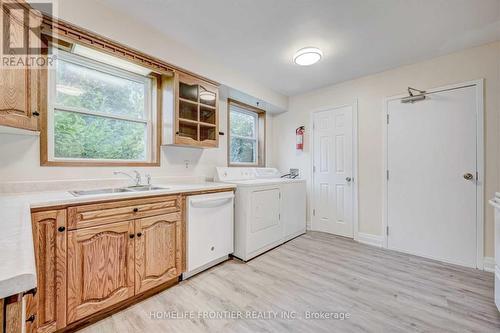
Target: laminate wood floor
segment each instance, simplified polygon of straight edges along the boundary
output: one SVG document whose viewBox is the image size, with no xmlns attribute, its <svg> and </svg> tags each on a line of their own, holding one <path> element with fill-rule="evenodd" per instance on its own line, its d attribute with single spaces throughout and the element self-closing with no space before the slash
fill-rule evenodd
<svg viewBox="0 0 500 333">
<path fill-rule="evenodd" d="M 228 261 L 127 309 L 82 330 L 82 333 L 107 332 L 358 332 L 500 332 L 500 315 L 494 304 L 493 295 L 494 274 L 442 263 L 392 251 L 375 248 L 343 238 L 316 232 L 310 232 L 246 263 L 234 260 Z M 348 314 L 348 318 L 338 319 L 343 314 Z"/>
</svg>

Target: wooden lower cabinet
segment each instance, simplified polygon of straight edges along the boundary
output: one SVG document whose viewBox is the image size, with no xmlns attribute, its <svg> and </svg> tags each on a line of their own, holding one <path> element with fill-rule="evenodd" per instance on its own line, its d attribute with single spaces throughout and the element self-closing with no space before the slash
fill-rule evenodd
<svg viewBox="0 0 500 333">
<path fill-rule="evenodd" d="M 134 221 L 130 221 L 77 230 L 68 232 L 68 299 L 67 306 L 68 324 L 98 312 L 103 309 L 134 296 Z"/>
<path fill-rule="evenodd" d="M 140 293 L 171 280 L 182 273 L 182 236 L 181 213 L 168 214 L 140 219 L 135 221 L 136 240 L 135 247 L 135 292 Z"/>
<path fill-rule="evenodd" d="M 37 271 L 37 293 L 24 295 L 26 301 L 25 316 L 27 320 L 24 324 L 27 332 L 52 332 L 74 327 L 107 310 L 128 304 L 127 299 L 144 297 L 147 291 L 164 284 L 169 285 L 182 274 L 185 267 L 185 243 L 182 204 L 181 196 L 167 196 L 164 201 L 153 198 L 151 202 L 140 206 L 134 200 L 134 207 L 139 207 L 135 218 L 130 219 L 130 214 L 125 214 L 122 221 L 114 217 L 112 222 L 78 228 L 78 224 L 68 223 L 74 216 L 73 211 L 83 206 L 37 212 L 32 214 L 33 233 Z M 147 204 L 161 207 L 143 214 L 140 208 Z M 118 208 L 129 209 L 128 202 L 115 202 Z M 109 203 L 104 212 L 95 211 L 94 214 L 106 214 L 113 205 Z M 168 206 L 165 210 L 163 204 Z"/>
</svg>

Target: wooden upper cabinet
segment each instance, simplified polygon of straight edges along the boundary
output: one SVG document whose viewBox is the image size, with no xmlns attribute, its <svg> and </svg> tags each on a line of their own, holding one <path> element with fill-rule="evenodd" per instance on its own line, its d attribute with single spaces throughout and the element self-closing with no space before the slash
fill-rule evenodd
<svg viewBox="0 0 500 333">
<path fill-rule="evenodd" d="M 26 307 L 27 311 L 26 315 L 27 319 L 33 319 L 27 322 L 27 331 L 34 331 L 35 327 L 37 332 L 53 332 L 66 326 L 66 321 L 66 210 L 55 210 L 51 211 L 32 213 L 32 219 L 35 251 L 35 255 L 37 270 L 37 290 L 34 297 L 28 297 Z"/>
<path fill-rule="evenodd" d="M 181 212 L 168 214 L 135 220 L 136 241 L 135 248 L 136 257 L 135 292 L 140 293 L 170 280 L 178 276 L 182 273 L 183 256 Z"/>
<path fill-rule="evenodd" d="M 40 82 L 42 74 L 40 68 L 16 66 L 16 67 L 0 66 L 0 125 L 35 131 L 39 129 L 39 116 L 41 111 L 41 96 L 42 94 Z M 34 48 L 40 44 L 29 31 L 28 26 L 24 24 L 21 11 L 16 11 L 12 10 L 10 13 L 12 19 L 8 20 L 4 19 L 2 25 L 2 31 L 9 29 L 11 45 L 21 48 L 24 47 L 26 51 L 22 52 L 28 57 L 29 47 Z M 14 59 L 23 58 L 25 56 L 18 55 Z M 39 55 L 33 55 L 34 58 Z"/>
<path fill-rule="evenodd" d="M 68 324 L 88 316 L 112 305 L 134 296 L 134 221 L 128 221 L 71 231 L 68 232 L 68 302 L 67 306 Z"/>
<path fill-rule="evenodd" d="M 162 143 L 203 148 L 211 148 L 218 147 L 219 136 L 218 99 L 218 89 L 215 85 L 185 74 L 176 73 L 173 78 L 166 78 L 163 82 L 164 120 L 163 129 L 164 133 Z"/>
</svg>

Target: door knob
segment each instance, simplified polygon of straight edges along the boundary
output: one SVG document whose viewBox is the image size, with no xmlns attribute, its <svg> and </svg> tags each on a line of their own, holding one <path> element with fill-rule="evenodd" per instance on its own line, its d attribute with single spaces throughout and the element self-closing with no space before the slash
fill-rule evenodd
<svg viewBox="0 0 500 333">
<path fill-rule="evenodd" d="M 347 183 L 349 183 L 353 180 L 352 179 L 351 177 L 346 177 L 346 179 L 345 179 Z"/>
<path fill-rule="evenodd" d="M 469 180 L 473 180 L 474 176 L 470 173 L 466 173 L 463 175 L 464 179 Z"/>
</svg>

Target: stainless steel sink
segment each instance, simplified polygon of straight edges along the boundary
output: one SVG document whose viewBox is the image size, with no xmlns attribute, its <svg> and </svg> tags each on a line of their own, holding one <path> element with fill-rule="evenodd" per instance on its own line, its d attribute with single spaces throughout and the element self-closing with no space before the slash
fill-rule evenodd
<svg viewBox="0 0 500 333">
<path fill-rule="evenodd" d="M 133 186 L 121 188 L 112 188 L 98 189 L 88 190 L 70 191 L 69 193 L 76 197 L 83 196 L 95 195 L 106 194 L 118 193 L 131 192 L 139 192 L 159 190 L 164 190 L 169 188 L 150 185 L 145 185 L 143 186 Z"/>
<path fill-rule="evenodd" d="M 131 191 L 125 188 L 107 188 L 105 189 L 84 190 L 74 191 L 70 191 L 71 194 L 78 197 L 78 196 L 95 195 L 105 194 L 118 193 L 129 192 Z"/>
<path fill-rule="evenodd" d="M 148 191 L 159 190 L 163 190 L 168 189 L 168 188 L 151 185 L 142 185 L 140 186 L 133 186 L 127 187 L 128 190 L 133 191 Z"/>
</svg>

